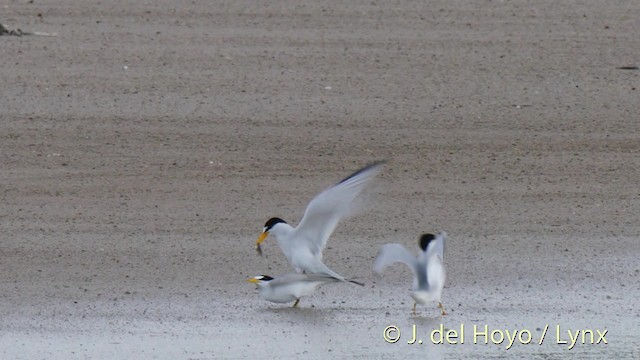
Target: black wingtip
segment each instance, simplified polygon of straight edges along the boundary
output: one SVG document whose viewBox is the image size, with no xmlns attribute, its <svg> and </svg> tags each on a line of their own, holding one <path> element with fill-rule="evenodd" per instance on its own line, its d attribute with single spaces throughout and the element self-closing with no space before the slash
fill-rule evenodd
<svg viewBox="0 0 640 360">
<path fill-rule="evenodd" d="M 353 173 L 339 182 L 338 184 L 343 183 L 356 176 L 374 167 L 385 164 L 388 161 L 384 160 L 379 160 L 367 165 Z"/>
<path fill-rule="evenodd" d="M 349 282 L 357 285 L 362 286 L 363 286 L 364 288 L 365 284 L 354 280 L 346 280 Z"/>
</svg>

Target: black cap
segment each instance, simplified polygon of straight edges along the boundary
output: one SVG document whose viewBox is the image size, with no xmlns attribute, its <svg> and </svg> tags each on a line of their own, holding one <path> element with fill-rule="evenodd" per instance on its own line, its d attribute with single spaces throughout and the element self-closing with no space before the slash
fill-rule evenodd
<svg viewBox="0 0 640 360">
<path fill-rule="evenodd" d="M 427 248 L 429 243 L 433 240 L 435 239 L 435 235 L 428 233 L 422 235 L 419 241 L 419 245 L 422 250 L 425 251 L 426 251 Z"/>
<path fill-rule="evenodd" d="M 263 231 L 267 231 L 271 230 L 272 227 L 278 223 L 286 223 L 285 221 L 279 218 L 275 217 L 270 219 L 265 223 L 265 230 Z"/>
</svg>

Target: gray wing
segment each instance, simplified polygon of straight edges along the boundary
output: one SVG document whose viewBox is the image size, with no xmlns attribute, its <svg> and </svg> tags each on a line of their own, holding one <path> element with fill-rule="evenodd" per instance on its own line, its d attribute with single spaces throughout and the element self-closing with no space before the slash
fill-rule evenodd
<svg viewBox="0 0 640 360">
<path fill-rule="evenodd" d="M 427 271 L 426 273 L 428 286 L 437 288 L 442 289 L 444 286 L 446 275 L 443 263 L 441 257 L 435 255 L 427 264 Z"/>
<path fill-rule="evenodd" d="M 417 278 L 421 272 L 418 268 L 419 264 L 418 260 L 403 246 L 396 243 L 391 244 L 387 244 L 382 247 L 374 262 L 374 272 L 378 273 L 382 273 L 387 266 L 398 262 L 406 264 Z"/>
<path fill-rule="evenodd" d="M 313 254 L 321 255 L 329 237 L 336 227 L 341 218 L 349 214 L 353 202 L 364 189 L 382 169 L 384 162 L 376 162 L 365 167 L 359 170 L 332 187 L 318 194 L 309 204 L 306 209 L 303 217 L 299 224 L 294 231 L 294 238 L 299 239 L 303 239 L 308 242 L 308 246 Z"/>
<path fill-rule="evenodd" d="M 445 241 L 447 237 L 447 233 L 443 231 L 436 235 L 436 239 L 434 241 L 435 243 L 432 251 L 439 255 L 440 259 L 442 260 L 444 259 Z"/>
<path fill-rule="evenodd" d="M 420 255 L 420 263 L 419 268 L 424 268 L 424 279 L 420 275 L 418 278 L 419 286 L 424 286 L 424 289 L 428 289 L 432 287 L 441 287 L 444 285 L 445 277 L 444 264 L 443 266 L 445 242 L 448 234 L 444 231 L 437 234 L 435 238 L 425 252 Z"/>
</svg>

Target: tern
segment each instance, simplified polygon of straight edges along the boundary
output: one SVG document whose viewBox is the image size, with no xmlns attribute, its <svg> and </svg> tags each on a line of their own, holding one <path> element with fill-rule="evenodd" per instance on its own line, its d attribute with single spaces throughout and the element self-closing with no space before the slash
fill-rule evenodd
<svg viewBox="0 0 640 360">
<path fill-rule="evenodd" d="M 382 169 L 384 162 L 376 162 L 357 171 L 335 185 L 318 194 L 308 205 L 298 226 L 294 228 L 282 219 L 275 217 L 268 220 L 256 242 L 256 250 L 262 255 L 261 243 L 271 234 L 275 236 L 282 251 L 296 272 L 310 274 L 326 275 L 344 281 L 349 281 L 326 266 L 322 261 L 322 253 L 328 239 L 342 218 L 350 214 L 352 210 L 354 201 L 358 196 Z"/>
<path fill-rule="evenodd" d="M 261 275 L 250 278 L 246 281 L 256 284 L 260 294 L 264 299 L 276 303 L 286 303 L 295 301 L 292 307 L 297 307 L 300 300 L 303 297 L 312 295 L 317 289 L 320 286 L 328 283 L 341 281 L 339 279 L 329 276 L 322 275 L 290 273 L 276 278 L 266 275 Z"/>
<path fill-rule="evenodd" d="M 430 302 L 437 301 L 442 315 L 447 315 L 441 301 L 441 296 L 445 281 L 445 271 L 443 263 L 444 253 L 444 244 L 447 236 L 446 232 L 441 232 L 437 235 L 429 234 L 423 234 L 419 240 L 420 252 L 416 258 L 402 245 L 395 243 L 387 244 L 383 246 L 374 262 L 374 271 L 380 275 L 388 265 L 399 262 L 407 265 L 414 272 L 413 286 L 410 292 L 411 297 L 414 299 L 413 314 L 416 315 L 416 304 L 425 305 Z"/>
</svg>

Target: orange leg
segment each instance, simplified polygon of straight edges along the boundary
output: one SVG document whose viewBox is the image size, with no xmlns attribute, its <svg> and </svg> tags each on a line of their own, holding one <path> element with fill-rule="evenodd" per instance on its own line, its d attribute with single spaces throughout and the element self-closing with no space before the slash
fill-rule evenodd
<svg viewBox="0 0 640 360">
<path fill-rule="evenodd" d="M 444 308 L 441 302 L 439 302 L 438 307 L 441 311 L 441 315 L 443 316 L 448 314 L 447 313 Z"/>
</svg>

